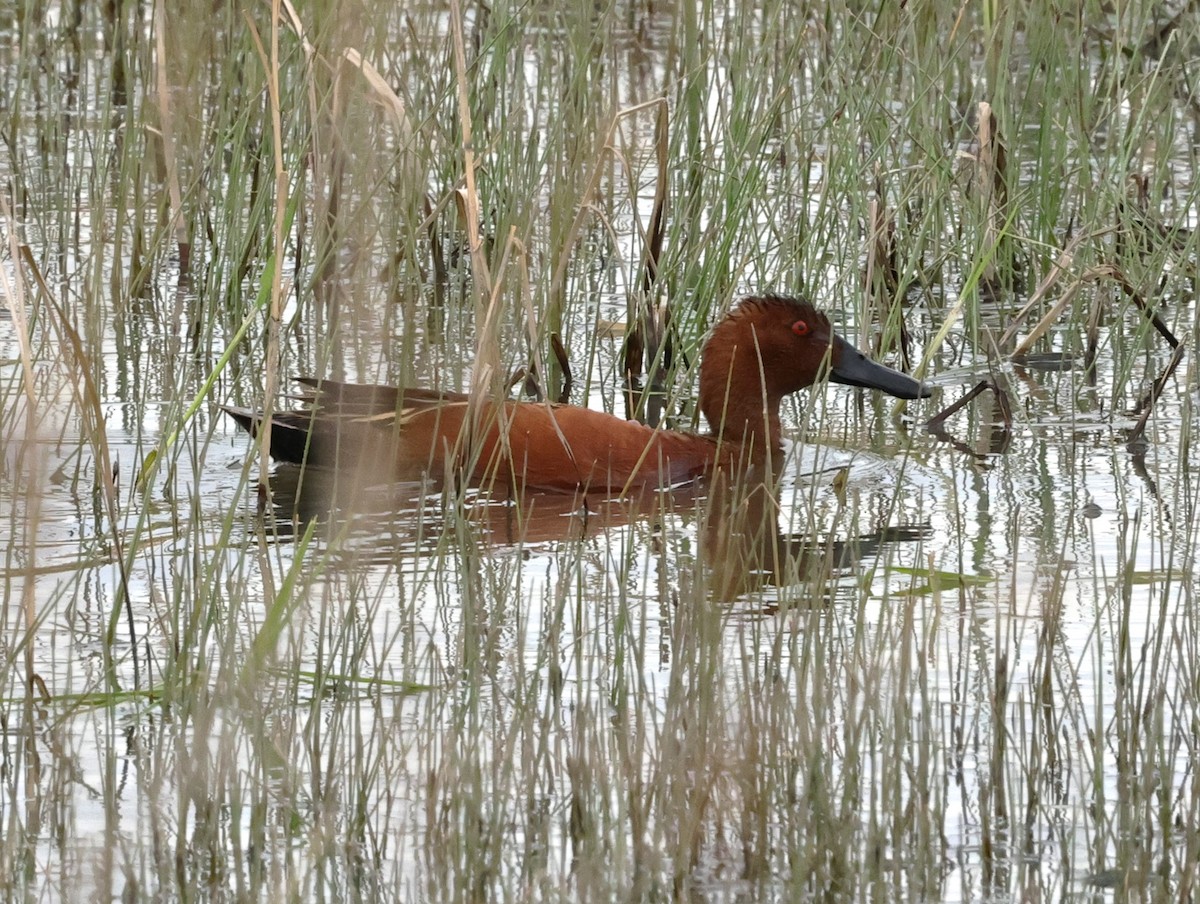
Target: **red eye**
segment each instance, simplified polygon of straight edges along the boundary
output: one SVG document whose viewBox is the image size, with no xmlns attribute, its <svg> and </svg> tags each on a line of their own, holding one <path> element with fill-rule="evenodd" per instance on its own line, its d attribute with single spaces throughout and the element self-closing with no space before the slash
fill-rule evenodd
<svg viewBox="0 0 1200 904">
<path fill-rule="evenodd" d="M 791 327 L 792 331 L 798 336 L 803 337 L 809 333 L 810 329 L 809 325 L 805 320 L 801 319 L 794 322 Z"/>
</svg>

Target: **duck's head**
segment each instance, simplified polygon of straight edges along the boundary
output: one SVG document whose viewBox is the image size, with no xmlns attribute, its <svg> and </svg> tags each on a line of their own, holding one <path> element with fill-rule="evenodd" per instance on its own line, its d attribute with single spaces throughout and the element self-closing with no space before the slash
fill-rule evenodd
<svg viewBox="0 0 1200 904">
<path fill-rule="evenodd" d="M 739 443 L 756 436 L 768 440 L 771 448 L 778 447 L 780 435 L 778 412 L 783 396 L 815 384 L 824 375 L 832 382 L 880 390 L 905 400 L 930 396 L 930 389 L 912 377 L 871 360 L 834 332 L 829 319 L 806 300 L 788 297 L 768 296 L 744 298 L 714 329 L 701 352 L 699 405 L 714 434 Z"/>
</svg>

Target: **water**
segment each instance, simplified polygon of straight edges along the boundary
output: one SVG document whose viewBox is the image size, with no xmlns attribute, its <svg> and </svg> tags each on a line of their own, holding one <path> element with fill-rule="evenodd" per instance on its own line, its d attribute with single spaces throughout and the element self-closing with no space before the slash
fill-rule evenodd
<svg viewBox="0 0 1200 904">
<path fill-rule="evenodd" d="M 696 62 L 701 101 L 670 94 L 671 229 L 664 274 L 689 358 L 717 307 L 739 291 L 810 286 L 861 345 L 862 204 L 884 147 L 911 281 L 904 321 L 939 393 L 897 415 L 894 402 L 830 386 L 802 394 L 784 415 L 792 450 L 768 512 L 746 523 L 768 533 L 751 566 L 713 561 L 715 520 L 702 486 L 614 502 L 531 495 L 513 502 L 410 485 L 373 489 L 330 518 L 327 503 L 294 508 L 296 471 L 274 469 L 275 504 L 259 513 L 252 444 L 215 405 L 259 403 L 264 378 L 265 320 L 255 306 L 273 222 L 247 191 L 270 181 L 267 105 L 244 22 L 221 19 L 188 51 L 189 13 L 169 29 L 179 68 L 169 68 L 195 257 L 187 275 L 164 223 L 168 194 L 158 127 L 150 22 L 127 22 L 134 101 L 113 105 L 113 44 L 99 19 L 70 42 L 38 46 L 12 10 L 4 20 L 6 78 L 18 88 L 4 127 L 10 216 L 60 307 L 48 303 L 25 265 L 28 354 L 19 319 L 0 315 L 0 529 L 4 547 L 2 884 L 41 896 L 380 898 L 590 898 L 994 900 L 1091 894 L 1115 886 L 1174 901 L 1196 861 L 1193 735 L 1197 695 L 1191 370 L 1187 357 L 1156 402 L 1143 444 L 1127 446 L 1135 406 L 1171 357 L 1117 284 L 1093 273 L 1082 280 L 1071 314 L 1038 348 L 1069 367 L 1018 366 L 990 347 L 1057 255 L 1039 249 L 1124 186 L 1120 149 L 1034 129 L 1012 108 L 1025 285 L 993 307 L 969 295 L 961 321 L 951 314 L 972 254 L 970 194 L 945 166 L 970 133 L 933 140 L 935 117 L 902 88 L 882 106 L 903 126 L 888 134 L 847 79 L 934 86 L 957 75 L 938 66 L 866 55 L 857 17 L 834 7 L 842 48 L 829 44 L 825 20 L 697 11 L 718 55 Z M 657 179 L 654 107 L 609 130 L 610 96 L 626 108 L 686 82 L 685 8 L 597 10 L 595 21 L 485 22 L 477 94 L 486 224 L 498 249 L 513 225 L 502 347 L 505 368 L 528 363 L 530 326 L 544 348 L 560 255 L 565 255 L 562 332 L 588 405 L 621 412 L 619 343 L 594 325 L 624 318 Z M 472 272 L 451 194 L 460 176 L 436 142 L 455 131 L 455 74 L 445 71 L 447 11 L 433 5 L 364 25 L 312 13 L 314 34 L 361 47 L 406 100 L 421 181 L 388 188 L 397 138 L 378 124 L 362 82 L 347 83 L 343 210 L 328 313 L 312 298 L 323 166 L 305 151 L 306 78 L 294 40 L 285 39 L 290 174 L 312 167 L 288 238 L 285 369 L 461 389 L 475 352 Z M 1088 98 L 1146 146 L 1147 170 L 1171 186 L 1150 212 L 1173 226 L 1195 223 L 1187 101 L 1144 85 L 1107 96 L 1108 69 L 1096 59 Z M 1102 237 L 1087 252 L 1155 275 L 1137 282 L 1179 336 L 1192 334 L 1194 241 L 1150 234 L 1144 255 Z M 921 425 L 980 379 L 1009 392 L 1009 428 L 985 392 L 934 436 Z M 1099 189 L 1073 177 L 1061 218 L 1046 213 L 1053 159 L 1077 175 L 1092 154 Z M 681 370 L 667 411 L 683 427 L 691 424 L 691 376 Z M 1084 372 L 1082 347 L 1090 309 L 1100 307 L 1095 374 Z M 702 160 L 688 140 L 692 111 L 713 140 Z M 445 213 L 422 231 L 425 190 Z M 789 75 L 794 33 L 809 62 Z M 446 283 L 435 288 L 435 244 L 445 253 Z M 602 159 L 592 143 L 611 136 L 621 154 Z M 577 246 L 563 237 L 589 203 Z M 26 353 L 35 377 L 30 402 L 21 375 Z M 18 264 L 4 258 L 9 304 Z M 786 88 L 796 105 L 770 107 Z M 1015 49 L 1012 69 L 1035 65 Z"/>
</svg>

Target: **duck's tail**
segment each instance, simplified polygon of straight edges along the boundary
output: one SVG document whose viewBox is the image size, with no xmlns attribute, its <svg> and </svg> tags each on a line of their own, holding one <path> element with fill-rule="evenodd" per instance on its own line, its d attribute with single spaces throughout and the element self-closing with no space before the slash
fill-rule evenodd
<svg viewBox="0 0 1200 904">
<path fill-rule="evenodd" d="M 397 430 L 409 415 L 426 409 L 464 403 L 468 397 L 461 393 L 349 383 L 321 379 L 297 378 L 304 391 L 291 398 L 301 403 L 298 409 L 274 411 L 271 417 L 270 454 L 277 461 L 326 468 L 382 469 L 390 474 L 395 462 Z M 253 436 L 259 436 L 263 416 L 261 411 L 222 405 L 222 410 Z"/>
<path fill-rule="evenodd" d="M 322 466 L 319 451 L 312 448 L 312 412 L 279 412 L 272 416 L 270 439 L 270 454 L 275 460 L 297 464 L 307 463 Z M 236 421 L 239 426 L 257 438 L 262 420 L 262 412 L 231 406 L 221 406 L 222 410 Z"/>
</svg>

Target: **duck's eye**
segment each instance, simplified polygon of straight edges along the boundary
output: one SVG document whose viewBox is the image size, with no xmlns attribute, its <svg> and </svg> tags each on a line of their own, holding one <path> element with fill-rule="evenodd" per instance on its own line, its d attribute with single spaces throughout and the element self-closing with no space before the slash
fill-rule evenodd
<svg viewBox="0 0 1200 904">
<path fill-rule="evenodd" d="M 801 337 L 805 336 L 810 332 L 810 327 L 806 320 L 801 319 L 794 322 L 791 327 L 794 334 Z"/>
</svg>

